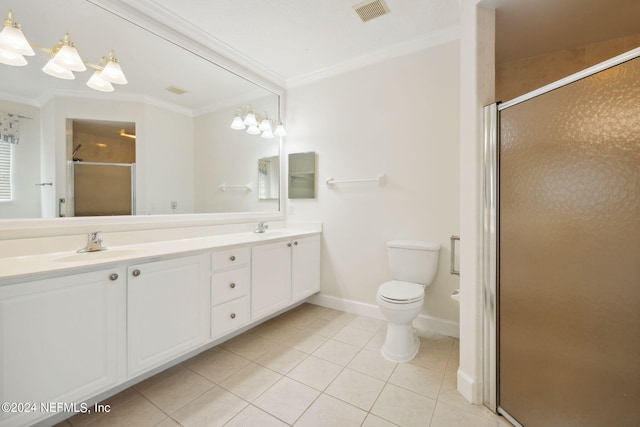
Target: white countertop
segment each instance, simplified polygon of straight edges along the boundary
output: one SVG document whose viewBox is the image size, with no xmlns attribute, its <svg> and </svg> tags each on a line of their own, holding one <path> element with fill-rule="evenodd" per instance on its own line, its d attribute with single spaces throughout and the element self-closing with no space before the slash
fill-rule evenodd
<svg viewBox="0 0 640 427">
<path fill-rule="evenodd" d="M 209 250 L 238 245 L 260 244 L 275 241 L 320 234 L 319 230 L 291 229 L 271 229 L 263 233 L 244 232 L 240 233 L 226 234 L 133 244 L 129 245 L 107 246 L 107 250 L 98 252 L 84 253 L 78 253 L 74 251 L 53 252 L 0 258 L 0 280 L 8 279 L 12 283 L 19 279 L 51 273 L 68 272 L 75 269 L 84 269 L 112 264 L 131 264 L 142 259 Z"/>
</svg>

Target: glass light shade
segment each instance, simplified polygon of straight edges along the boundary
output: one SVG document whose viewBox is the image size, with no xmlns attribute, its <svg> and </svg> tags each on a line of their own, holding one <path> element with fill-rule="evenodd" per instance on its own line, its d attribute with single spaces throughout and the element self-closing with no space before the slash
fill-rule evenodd
<svg viewBox="0 0 640 427">
<path fill-rule="evenodd" d="M 0 33 L 0 48 L 15 53 L 26 56 L 33 56 L 35 54 L 29 43 L 21 30 L 12 26 L 5 26 Z"/>
<path fill-rule="evenodd" d="M 247 128 L 247 133 L 251 134 L 252 135 L 256 135 L 260 134 L 260 131 L 256 124 L 252 126 L 249 126 L 248 130 Z"/>
<path fill-rule="evenodd" d="M 249 112 L 245 118 L 243 123 L 247 126 L 252 127 L 257 127 L 257 121 L 254 113 L 253 112 Z"/>
<path fill-rule="evenodd" d="M 263 138 L 270 139 L 274 138 L 274 136 L 273 132 L 269 129 L 269 130 L 264 131 L 261 136 Z"/>
<path fill-rule="evenodd" d="M 239 130 L 244 130 L 245 128 L 245 126 L 242 119 L 239 115 L 236 115 L 233 120 L 231 126 L 232 129 Z"/>
<path fill-rule="evenodd" d="M 264 119 L 260 124 L 259 129 L 262 131 L 267 131 L 271 132 L 272 130 L 271 124 L 269 119 Z"/>
<path fill-rule="evenodd" d="M 20 54 L 11 51 L 5 50 L 0 48 L 0 62 L 7 65 L 18 66 L 23 66 L 27 64 L 26 59 Z"/>
<path fill-rule="evenodd" d="M 277 136 L 283 137 L 287 135 L 286 131 L 281 121 L 273 133 L 276 137 Z"/>
<path fill-rule="evenodd" d="M 86 67 L 83 62 L 76 48 L 72 46 L 68 45 L 63 45 L 53 58 L 53 61 L 57 64 L 71 71 L 76 71 L 80 72 L 86 70 Z"/>
<path fill-rule="evenodd" d="M 118 62 L 111 60 L 109 60 L 105 66 L 100 74 L 101 78 L 111 83 L 120 84 L 128 84 L 127 80 Z"/>
<path fill-rule="evenodd" d="M 96 70 L 91 77 L 87 82 L 87 86 L 95 90 L 106 92 L 113 92 L 114 88 L 110 82 L 106 81 L 100 77 L 100 71 Z"/>
<path fill-rule="evenodd" d="M 43 68 L 42 71 L 51 76 L 63 79 L 71 80 L 75 78 L 73 74 L 69 69 L 65 68 L 54 62 L 52 57 Z"/>
</svg>

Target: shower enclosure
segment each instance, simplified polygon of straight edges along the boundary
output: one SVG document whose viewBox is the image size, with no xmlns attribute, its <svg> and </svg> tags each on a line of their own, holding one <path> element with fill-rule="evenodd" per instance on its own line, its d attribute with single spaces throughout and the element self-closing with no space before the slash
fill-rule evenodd
<svg viewBox="0 0 640 427">
<path fill-rule="evenodd" d="M 135 214 L 135 163 L 80 162 L 69 162 L 70 167 L 69 176 L 69 188 L 68 192 L 70 197 L 70 216 L 96 216 L 129 215 Z"/>
<path fill-rule="evenodd" d="M 512 101 L 485 108 L 485 247 L 484 274 L 485 326 L 485 404 L 522 426 L 640 426 L 640 48 Z"/>
</svg>

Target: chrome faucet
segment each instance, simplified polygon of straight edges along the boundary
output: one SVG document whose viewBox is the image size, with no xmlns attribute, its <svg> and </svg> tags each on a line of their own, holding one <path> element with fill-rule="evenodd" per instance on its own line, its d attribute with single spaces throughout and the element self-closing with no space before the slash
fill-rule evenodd
<svg viewBox="0 0 640 427">
<path fill-rule="evenodd" d="M 255 231 L 254 229 L 254 233 L 265 233 L 268 228 L 268 226 L 265 222 L 262 222 L 258 223 L 258 227 Z"/>
<path fill-rule="evenodd" d="M 88 241 L 86 247 L 81 249 L 76 252 L 80 253 L 103 251 L 107 249 L 106 247 L 102 246 L 102 238 L 98 235 L 101 231 L 95 231 L 97 232 L 92 232 L 88 234 Z"/>
</svg>

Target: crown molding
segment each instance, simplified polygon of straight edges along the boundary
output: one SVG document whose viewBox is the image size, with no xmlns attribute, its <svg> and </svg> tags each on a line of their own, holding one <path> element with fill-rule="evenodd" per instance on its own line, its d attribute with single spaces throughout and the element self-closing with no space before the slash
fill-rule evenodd
<svg viewBox="0 0 640 427">
<path fill-rule="evenodd" d="M 379 50 L 370 54 L 360 56 L 352 59 L 308 74 L 293 78 L 287 80 L 285 88 L 289 89 L 308 84 L 361 68 L 401 56 L 413 53 L 430 48 L 452 41 L 460 39 L 460 27 L 456 25 L 444 29 L 410 41 L 400 43 L 384 49 Z"/>
<path fill-rule="evenodd" d="M 124 0 L 86 0 L 161 37 L 247 80 L 272 92 L 280 94 L 286 83 L 286 79 L 282 76 L 240 52 L 166 9 L 152 0 L 138 0 L 134 2 L 128 2 Z"/>
</svg>

